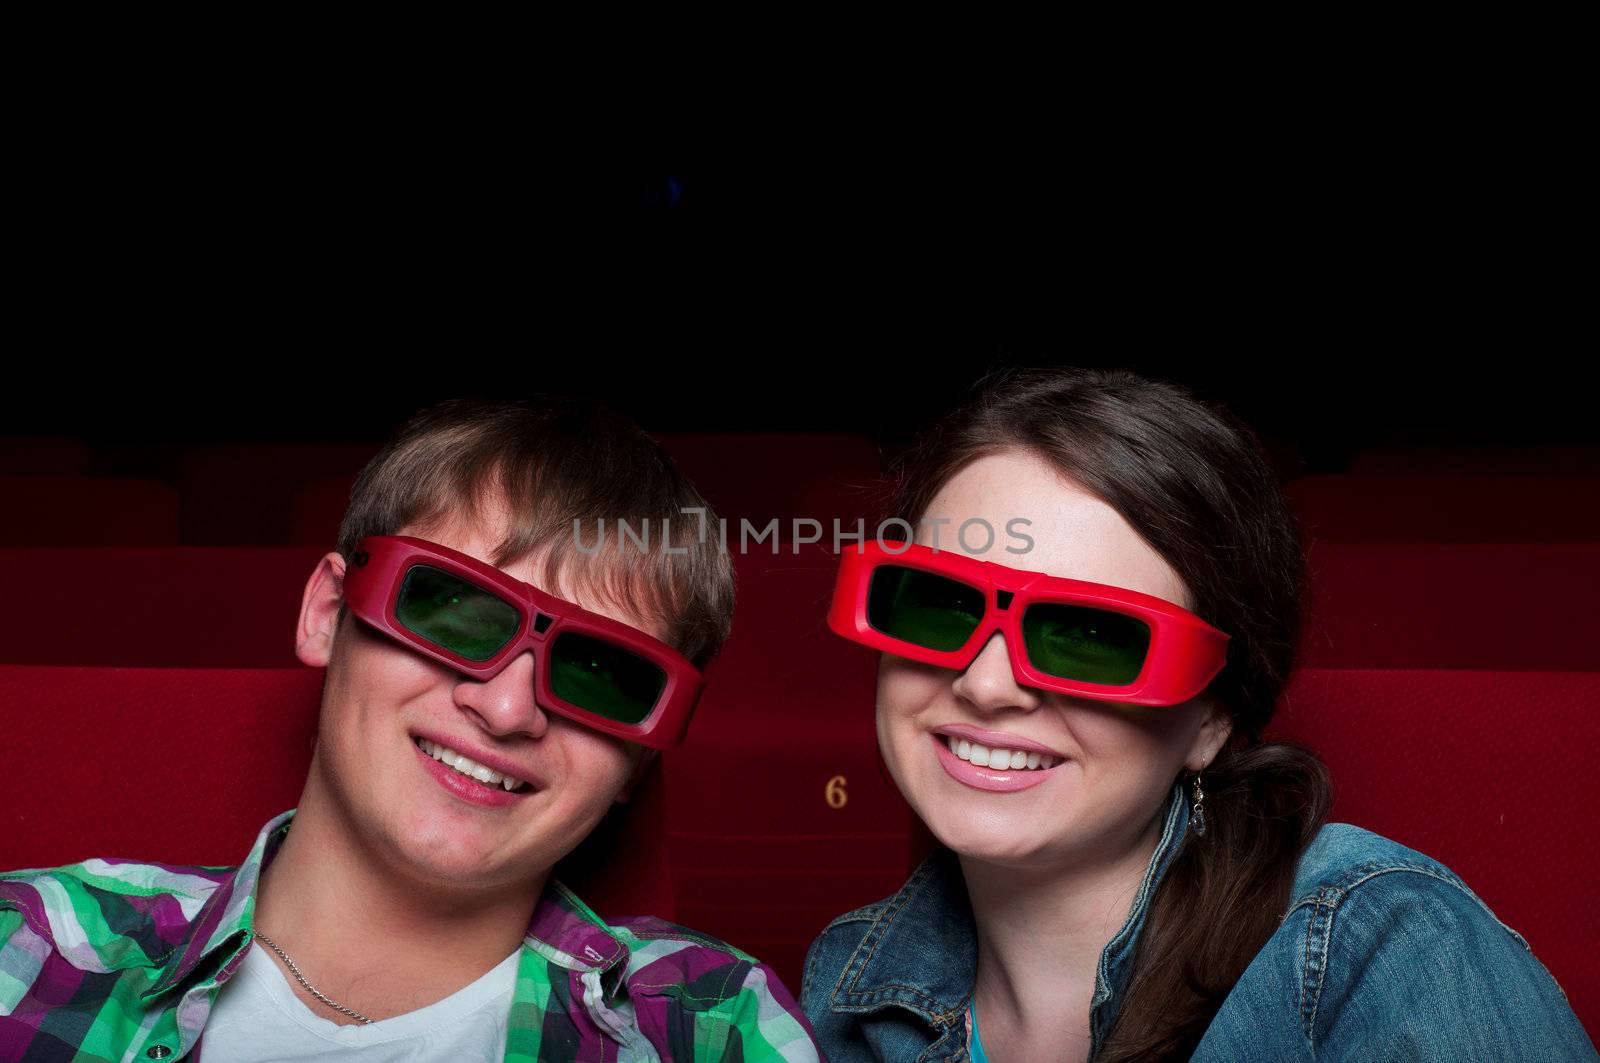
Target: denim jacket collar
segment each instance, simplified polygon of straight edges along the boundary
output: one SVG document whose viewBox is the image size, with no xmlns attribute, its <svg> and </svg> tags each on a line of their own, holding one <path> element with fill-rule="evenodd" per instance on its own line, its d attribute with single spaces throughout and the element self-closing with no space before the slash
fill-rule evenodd
<svg viewBox="0 0 1600 1063">
<path fill-rule="evenodd" d="M 854 950 L 829 1002 L 833 1012 L 868 1013 L 895 1005 L 912 1011 L 929 1023 L 943 1028 L 944 1038 L 965 1037 L 963 1015 L 973 994 L 977 956 L 976 932 L 965 882 L 957 857 L 942 846 L 924 860 L 899 891 L 881 904 L 881 909 Z M 1092 1042 L 1096 1048 L 1115 1016 L 1120 997 L 1129 980 L 1138 933 L 1144 923 L 1150 898 L 1186 836 L 1190 812 L 1181 781 L 1176 781 L 1168 798 L 1162 834 L 1149 862 L 1127 919 L 1102 951 L 1091 1009 Z M 936 1050 L 928 1058 L 942 1058 Z"/>
</svg>

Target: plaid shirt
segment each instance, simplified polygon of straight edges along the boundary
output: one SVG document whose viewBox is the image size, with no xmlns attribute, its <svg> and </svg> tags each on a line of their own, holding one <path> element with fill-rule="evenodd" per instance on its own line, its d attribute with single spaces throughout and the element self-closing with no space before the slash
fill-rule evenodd
<svg viewBox="0 0 1600 1063">
<path fill-rule="evenodd" d="M 288 810 L 266 823 L 240 867 L 173 866 L 99 858 L 52 869 L 28 869 L 0 874 L 0 1061 L 203 1060 L 202 1032 L 220 987 L 239 967 L 253 940 L 252 916 L 259 873 L 275 853 L 296 810 Z M 521 953 L 509 1019 L 506 1061 L 816 1061 L 820 1057 L 805 1015 L 771 968 L 733 947 L 651 916 L 631 917 L 609 926 L 552 875 L 531 918 Z"/>
</svg>

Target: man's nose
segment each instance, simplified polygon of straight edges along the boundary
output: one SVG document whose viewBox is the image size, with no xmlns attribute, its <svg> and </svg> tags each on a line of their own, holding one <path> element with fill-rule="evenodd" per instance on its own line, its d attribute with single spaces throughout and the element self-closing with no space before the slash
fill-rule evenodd
<svg viewBox="0 0 1600 1063">
<path fill-rule="evenodd" d="M 486 730 L 496 734 L 528 733 L 538 737 L 548 728 L 548 718 L 535 699 L 536 659 L 533 650 L 525 650 L 505 665 L 497 675 L 485 681 L 466 678 L 457 686 L 456 697 L 458 705 L 477 716 Z"/>
</svg>

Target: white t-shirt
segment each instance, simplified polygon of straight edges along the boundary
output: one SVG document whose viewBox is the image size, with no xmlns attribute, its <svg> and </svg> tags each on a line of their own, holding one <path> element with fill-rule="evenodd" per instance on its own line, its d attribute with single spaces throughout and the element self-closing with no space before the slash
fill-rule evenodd
<svg viewBox="0 0 1600 1063">
<path fill-rule="evenodd" d="M 504 1059 L 509 1014 L 521 948 L 480 978 L 446 998 L 417 1010 L 366 1024 L 341 1025 L 314 1011 L 292 991 L 289 975 L 259 941 L 254 941 L 239 969 L 221 986 L 204 1029 L 199 1052 L 204 1063 L 272 1063 L 278 1061 L 335 1060 L 369 1063 L 455 1063 Z"/>
</svg>

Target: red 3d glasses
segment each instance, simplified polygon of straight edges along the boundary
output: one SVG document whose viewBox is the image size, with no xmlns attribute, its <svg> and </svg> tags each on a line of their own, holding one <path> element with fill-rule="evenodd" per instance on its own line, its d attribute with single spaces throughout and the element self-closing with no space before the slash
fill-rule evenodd
<svg viewBox="0 0 1600 1063">
<path fill-rule="evenodd" d="M 1019 569 L 915 543 L 870 540 L 843 552 L 828 619 L 830 629 L 845 638 L 916 661 L 952 669 L 965 669 L 995 631 L 1002 632 L 1018 684 L 1098 700 L 1155 706 L 1178 705 L 1200 694 L 1223 668 L 1229 636 L 1172 602 L 1133 590 Z"/>
<path fill-rule="evenodd" d="M 370 536 L 362 539 L 346 567 L 342 593 L 352 613 L 377 631 L 476 680 L 489 681 L 525 650 L 535 653 L 534 692 L 538 705 L 594 730 L 662 750 L 681 744 L 705 682 L 699 670 L 674 648 L 644 632 L 554 596 L 457 550 L 413 536 Z"/>
</svg>

